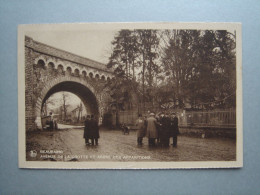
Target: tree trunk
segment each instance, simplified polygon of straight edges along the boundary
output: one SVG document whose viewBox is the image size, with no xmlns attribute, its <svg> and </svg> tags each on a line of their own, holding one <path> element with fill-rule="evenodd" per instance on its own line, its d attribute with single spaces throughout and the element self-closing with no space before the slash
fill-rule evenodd
<svg viewBox="0 0 260 195">
<path fill-rule="evenodd" d="M 142 84 L 143 90 L 142 88 L 143 92 L 143 110 L 145 113 L 145 88 L 144 84 L 145 80 L 144 77 L 145 79 L 145 55 L 143 51 L 143 65 L 142 80 Z"/>
</svg>

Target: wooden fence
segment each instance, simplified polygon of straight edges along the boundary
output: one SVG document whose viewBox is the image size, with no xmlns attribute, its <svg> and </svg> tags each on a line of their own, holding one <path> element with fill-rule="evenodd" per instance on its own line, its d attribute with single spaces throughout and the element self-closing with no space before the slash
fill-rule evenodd
<svg viewBox="0 0 260 195">
<path fill-rule="evenodd" d="M 233 109 L 229 110 L 225 110 L 209 111 L 189 111 L 183 112 L 178 114 L 179 120 L 179 125 L 184 126 L 190 126 L 209 127 L 215 127 L 232 128 L 236 127 L 236 111 Z"/>
<path fill-rule="evenodd" d="M 189 111 L 175 110 L 173 111 L 177 113 L 179 121 L 179 126 L 186 127 L 203 127 L 208 128 L 206 127 L 219 128 L 235 128 L 236 126 L 236 111 L 235 109 L 231 109 L 229 110 L 225 110 L 203 111 Z M 138 117 L 138 112 L 136 111 L 120 111 L 119 114 L 119 123 L 121 124 L 134 125 Z M 115 115 L 113 115 L 113 123 L 115 126 Z"/>
</svg>

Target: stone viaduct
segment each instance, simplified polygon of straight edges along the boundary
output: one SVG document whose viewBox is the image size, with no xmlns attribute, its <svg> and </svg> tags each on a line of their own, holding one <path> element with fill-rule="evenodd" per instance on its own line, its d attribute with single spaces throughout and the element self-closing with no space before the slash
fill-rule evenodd
<svg viewBox="0 0 260 195">
<path fill-rule="evenodd" d="M 109 90 L 105 85 L 109 80 L 113 78 L 113 71 L 106 68 L 105 64 L 100 63 L 53 47 L 33 40 L 32 38 L 25 36 L 25 109 L 26 131 L 37 129 L 42 129 L 41 118 L 42 109 L 45 102 L 51 95 L 57 92 L 64 91 L 70 92 L 76 95 L 81 99 L 87 110 L 87 112 L 95 115 L 100 119 L 107 110 L 110 102 Z"/>
</svg>

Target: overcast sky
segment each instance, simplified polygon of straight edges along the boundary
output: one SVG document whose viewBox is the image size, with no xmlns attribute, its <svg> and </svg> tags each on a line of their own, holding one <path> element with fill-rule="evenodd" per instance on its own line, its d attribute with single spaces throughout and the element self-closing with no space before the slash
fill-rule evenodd
<svg viewBox="0 0 260 195">
<path fill-rule="evenodd" d="M 26 32 L 26 35 L 32 38 L 37 41 L 41 42 L 54 47 L 60 49 L 85 57 L 89 58 L 96 61 L 103 63 L 107 63 L 111 50 L 111 43 L 117 31 L 113 30 L 99 30 L 77 31 L 69 31 L 62 30 L 64 31 L 32 31 Z"/>
</svg>

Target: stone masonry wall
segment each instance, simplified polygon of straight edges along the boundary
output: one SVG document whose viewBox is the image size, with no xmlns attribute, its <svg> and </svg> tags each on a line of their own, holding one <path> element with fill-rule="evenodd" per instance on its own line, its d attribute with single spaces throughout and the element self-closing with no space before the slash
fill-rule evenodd
<svg viewBox="0 0 260 195">
<path fill-rule="evenodd" d="M 55 80 L 56 78 L 65 77 L 63 78 L 75 77 L 87 83 L 95 89 L 95 95 L 99 103 L 100 101 L 100 110 L 102 115 L 106 105 L 105 104 L 106 100 L 109 96 L 107 94 L 108 90 L 103 87 L 108 77 L 112 78 L 112 72 L 101 66 L 103 64 L 71 54 L 71 53 L 51 47 L 47 45 L 33 41 L 31 38 L 25 37 L 25 102 L 26 130 L 28 131 L 36 129 L 35 121 L 36 119 L 36 115 L 35 111 L 36 107 L 42 106 L 37 104 L 37 100 L 40 96 L 42 91 L 47 83 L 51 80 Z M 95 78 L 95 73 L 99 73 L 99 75 L 106 75 L 106 78 L 104 77 Z M 93 78 L 88 75 L 87 72 L 93 73 Z M 86 72 L 80 71 L 83 67 Z M 85 64 L 88 63 L 88 66 Z"/>
<path fill-rule="evenodd" d="M 34 89 L 33 82 L 33 76 L 34 78 L 33 71 L 33 53 L 32 49 L 26 48 L 25 49 L 25 106 L 26 126 L 26 130 L 32 130 L 35 128 L 34 123 L 35 118 L 34 113 L 34 105 L 35 99 L 33 95 L 33 87 Z"/>
</svg>

